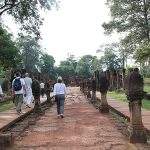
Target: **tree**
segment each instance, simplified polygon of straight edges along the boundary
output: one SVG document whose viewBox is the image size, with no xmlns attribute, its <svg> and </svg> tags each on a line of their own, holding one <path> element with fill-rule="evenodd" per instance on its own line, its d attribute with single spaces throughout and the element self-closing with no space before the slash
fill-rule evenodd
<svg viewBox="0 0 150 150">
<path fill-rule="evenodd" d="M 55 72 L 54 65 L 55 61 L 53 56 L 46 54 L 42 54 L 41 58 L 40 59 L 41 73 L 44 74 L 45 74 L 49 77 L 54 79 L 55 77 Z"/>
<path fill-rule="evenodd" d="M 138 49 L 139 46 L 144 43 L 149 43 L 150 41 L 150 24 L 149 20 L 150 12 L 150 4 L 149 0 L 135 0 L 131 1 L 127 0 L 107 0 L 107 3 L 110 8 L 112 19 L 109 23 L 104 23 L 103 26 L 107 34 L 113 33 L 111 32 L 115 30 L 118 32 L 124 33 L 127 35 L 126 36 L 122 41 L 122 43 L 126 45 L 127 51 L 130 50 L 130 54 L 134 53 L 136 49 Z"/>
<path fill-rule="evenodd" d="M 94 70 L 93 65 L 94 67 L 93 63 L 97 62 L 95 61 L 96 57 L 91 55 L 83 55 L 85 56 L 81 57 L 77 64 L 76 71 L 79 76 L 82 76 L 87 78 L 91 76 L 93 72 L 93 68 Z"/>
<path fill-rule="evenodd" d="M 104 53 L 104 56 L 101 57 L 101 61 L 103 64 L 103 68 L 106 68 L 110 70 L 119 69 L 122 67 L 121 60 L 122 59 L 118 58 L 118 57 L 115 53 L 114 54 L 112 49 L 111 49 L 106 49 Z"/>
<path fill-rule="evenodd" d="M 38 45 L 38 40 L 37 42 L 36 38 L 34 38 L 28 35 L 29 36 L 23 36 L 19 38 L 19 47 L 21 52 L 22 58 L 23 67 L 25 68 L 27 72 L 36 71 L 39 69 L 39 56 L 41 53 L 40 48 L 41 50 L 39 43 Z"/>
<path fill-rule="evenodd" d="M 76 75 L 75 74 L 74 66 L 72 65 L 70 61 L 66 60 L 67 61 L 61 61 L 59 67 L 58 66 L 57 71 L 58 75 L 61 75 L 63 77 L 68 77 Z"/>
<path fill-rule="evenodd" d="M 14 17 L 17 23 L 21 23 L 21 28 L 25 30 L 27 32 L 31 34 L 31 33 L 35 33 L 39 39 L 40 34 L 39 30 L 41 23 L 42 25 L 42 20 L 40 16 L 40 10 L 41 8 L 50 10 L 52 6 L 57 6 L 57 4 L 56 0 L 2 0 L 0 3 L 0 16 L 6 12 Z"/>
<path fill-rule="evenodd" d="M 16 44 L 12 39 L 12 35 L 8 33 L 5 29 L 2 28 L 2 26 L 0 26 L 0 65 L 4 67 L 5 68 L 11 67 L 15 67 L 19 64 L 20 60 L 20 55 L 19 50 Z"/>
</svg>

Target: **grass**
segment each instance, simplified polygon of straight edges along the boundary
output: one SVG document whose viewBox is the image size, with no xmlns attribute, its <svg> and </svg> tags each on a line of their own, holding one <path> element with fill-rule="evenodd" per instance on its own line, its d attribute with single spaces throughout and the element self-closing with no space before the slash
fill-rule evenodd
<svg viewBox="0 0 150 150">
<path fill-rule="evenodd" d="M 144 83 L 146 84 L 150 84 L 150 78 L 144 78 Z"/>
<path fill-rule="evenodd" d="M 150 85 L 145 85 L 144 87 L 144 91 L 150 93 Z"/>
<path fill-rule="evenodd" d="M 5 101 L 7 102 L 0 103 L 0 112 L 2 112 L 8 110 L 14 106 L 13 102 L 11 101 Z"/>
<path fill-rule="evenodd" d="M 118 92 L 120 93 L 113 91 L 112 92 L 108 92 L 108 96 L 116 100 L 128 103 L 128 99 L 127 101 L 126 96 L 124 93 Z M 150 100 L 143 99 L 142 103 L 142 105 L 143 103 L 142 108 L 149 110 L 150 110 Z"/>
</svg>

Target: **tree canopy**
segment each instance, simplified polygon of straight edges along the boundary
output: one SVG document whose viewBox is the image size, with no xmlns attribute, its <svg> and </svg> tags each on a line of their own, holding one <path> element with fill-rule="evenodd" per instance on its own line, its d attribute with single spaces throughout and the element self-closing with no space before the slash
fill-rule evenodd
<svg viewBox="0 0 150 150">
<path fill-rule="evenodd" d="M 49 55 L 44 53 L 44 55 L 43 53 L 41 57 L 40 58 L 40 65 L 41 71 L 42 73 L 47 75 L 47 76 L 51 78 L 55 78 L 55 74 L 56 76 L 54 65 L 55 61 L 53 56 Z"/>
<path fill-rule="evenodd" d="M 58 2 L 57 4 L 56 0 L 1 0 L 0 3 L 0 16 L 4 14 L 6 12 L 12 16 L 13 16 L 16 21 L 16 22 L 21 24 L 21 30 L 25 30 L 26 32 L 30 34 L 33 33 L 39 38 L 40 36 L 40 31 L 39 33 L 40 25 L 42 25 L 43 20 L 40 15 L 40 10 L 43 9 L 47 10 L 46 9 L 50 10 L 53 6 L 56 7 L 57 7 Z"/>
<path fill-rule="evenodd" d="M 131 54 L 135 53 L 138 48 L 139 50 L 140 45 L 150 45 L 148 44 L 150 41 L 150 23 L 149 19 L 150 13 L 150 4 L 149 0 L 140 0 L 136 1 L 136 0 L 131 1 L 127 0 L 107 0 L 107 5 L 109 6 L 112 18 L 112 19 L 110 22 L 102 24 L 107 34 L 109 34 L 113 32 L 114 30 L 118 32 L 125 33 L 126 36 L 125 37 L 121 42 L 125 49 L 130 54 Z M 137 55 L 142 54 L 140 53 L 136 53 Z"/>
<path fill-rule="evenodd" d="M 11 67 L 16 67 L 18 64 L 20 60 L 20 55 L 19 50 L 16 44 L 12 39 L 12 35 L 8 33 L 5 29 L 2 28 L 2 26 L 0 26 L 0 65 L 6 68 Z"/>
</svg>

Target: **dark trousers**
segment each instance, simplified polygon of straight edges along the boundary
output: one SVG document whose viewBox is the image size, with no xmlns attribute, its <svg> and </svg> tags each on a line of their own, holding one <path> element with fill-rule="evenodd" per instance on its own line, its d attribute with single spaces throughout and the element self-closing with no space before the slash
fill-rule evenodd
<svg viewBox="0 0 150 150">
<path fill-rule="evenodd" d="M 64 112 L 64 105 L 65 95 L 61 94 L 60 95 L 56 95 L 55 98 L 57 105 L 57 111 L 58 115 L 61 114 L 65 113 Z"/>
</svg>

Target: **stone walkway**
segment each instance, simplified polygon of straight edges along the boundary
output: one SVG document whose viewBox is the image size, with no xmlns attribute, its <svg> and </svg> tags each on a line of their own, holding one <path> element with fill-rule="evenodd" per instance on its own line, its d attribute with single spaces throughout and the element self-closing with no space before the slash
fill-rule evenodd
<svg viewBox="0 0 150 150">
<path fill-rule="evenodd" d="M 114 119 L 109 115 L 103 115 L 90 104 L 87 101 L 84 96 L 80 93 L 79 88 L 70 88 L 70 92 L 66 99 L 65 104 L 65 118 L 61 119 L 57 117 L 56 110 L 56 106 L 54 106 L 50 109 L 46 111 L 45 115 L 40 118 L 36 123 L 36 125 L 32 126 L 26 131 L 26 135 L 16 141 L 14 147 L 10 150 L 135 150 L 137 149 L 135 145 L 129 143 L 127 138 L 126 138 L 119 132 L 115 126 Z"/>
<path fill-rule="evenodd" d="M 12 109 L 11 107 L 11 109 L 6 111 L 0 112 L 0 130 L 5 126 L 17 119 L 19 116 L 16 112 L 16 110 L 14 106 Z M 29 111 L 35 106 L 32 106 L 32 108 L 27 108 L 24 106 L 23 105 L 22 110 L 24 113 L 25 113 Z M 46 97 L 44 97 L 42 98 L 41 96 L 41 102 L 44 102 L 46 99 Z"/>
<path fill-rule="evenodd" d="M 110 98 L 108 98 L 108 104 L 112 107 L 117 110 L 124 115 L 130 118 L 129 107 L 127 102 L 124 102 L 120 101 Z M 145 109 L 142 109 L 142 119 L 144 127 L 150 131 L 150 111 Z M 100 92 L 98 92 L 96 93 L 97 97 L 101 98 L 100 97 Z"/>
</svg>

